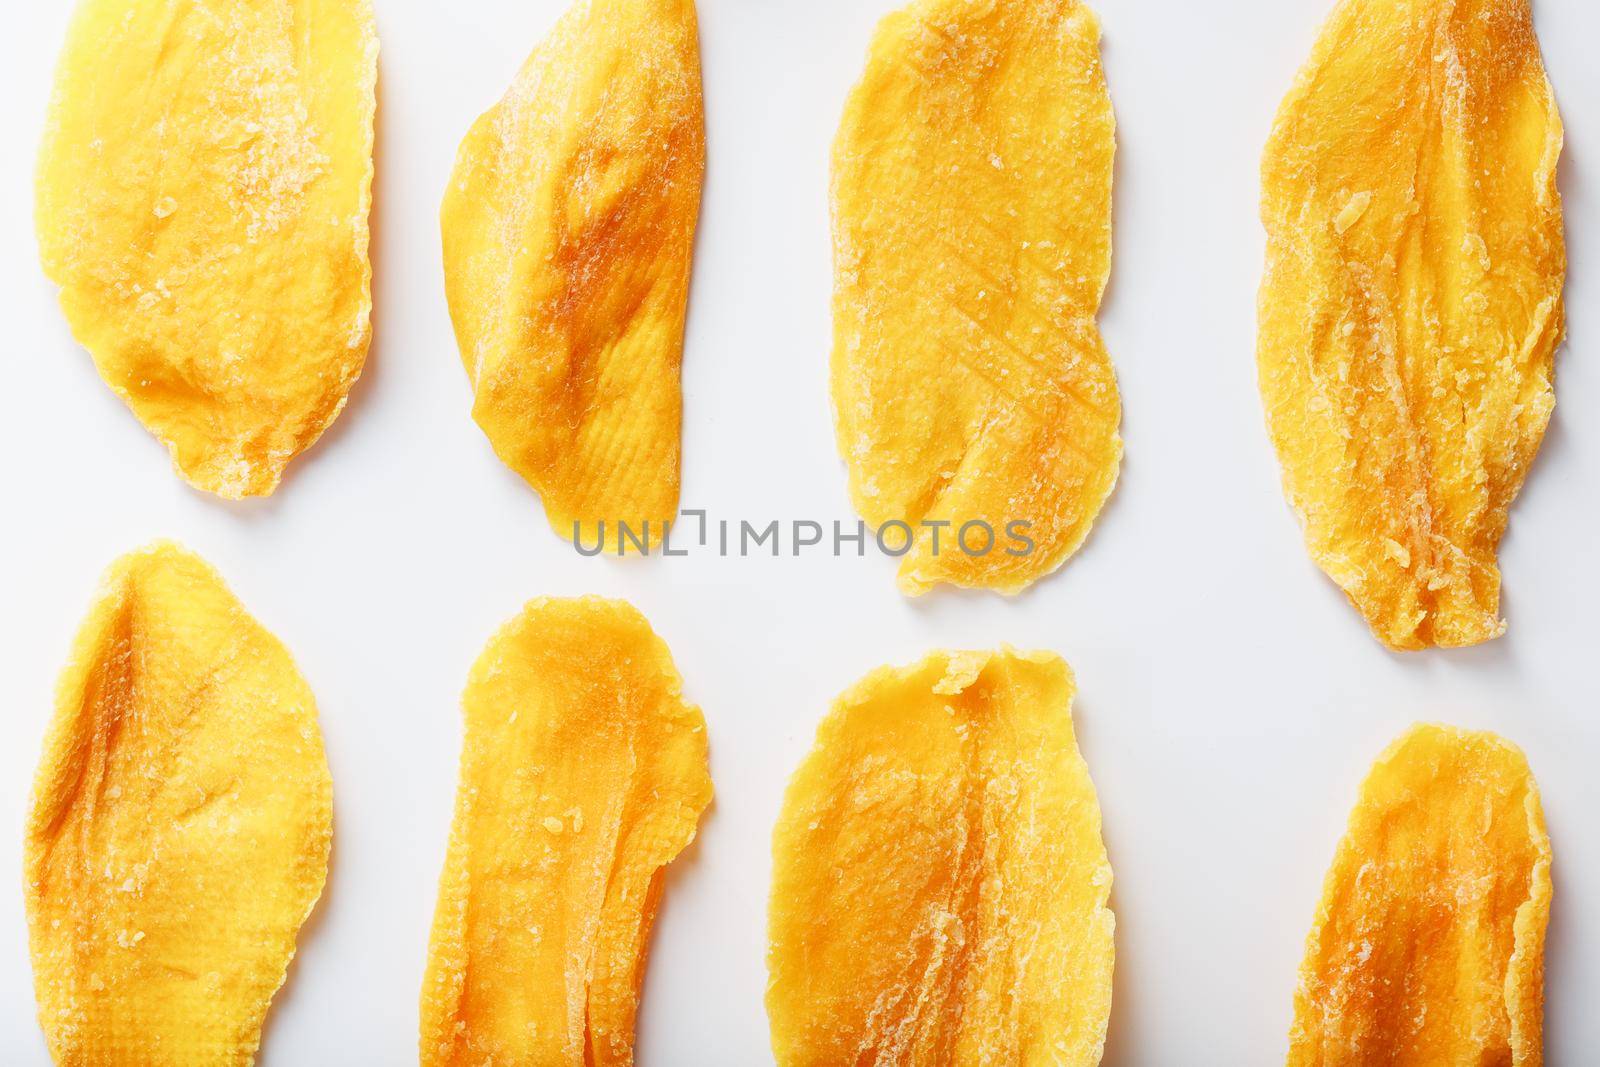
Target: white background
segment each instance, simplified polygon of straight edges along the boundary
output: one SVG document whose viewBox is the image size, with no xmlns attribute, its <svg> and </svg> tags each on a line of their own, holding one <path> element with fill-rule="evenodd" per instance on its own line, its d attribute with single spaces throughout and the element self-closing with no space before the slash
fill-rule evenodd
<svg viewBox="0 0 1600 1067">
<path fill-rule="evenodd" d="M 458 140 L 560 13 L 563 0 L 377 0 L 382 38 L 375 350 L 347 412 L 271 500 L 229 505 L 190 491 L 72 342 L 37 266 L 31 216 L 33 158 L 69 4 L 12 3 L 0 52 L 0 337 L 0 1063 L 45 1064 L 32 1004 L 20 883 L 20 829 L 55 677 L 103 567 L 121 552 L 163 535 L 183 540 L 218 566 L 250 609 L 289 645 L 317 695 L 335 782 L 338 829 L 328 890 L 268 1024 L 261 1061 L 272 1066 L 414 1063 L 417 993 L 455 786 L 459 689 L 482 642 L 531 596 L 598 593 L 632 599 L 663 633 L 710 724 L 718 799 L 693 847 L 671 871 L 641 1010 L 640 1059 L 646 1066 L 742 1067 L 770 1062 L 762 1000 L 769 833 L 785 782 L 833 695 L 871 668 L 945 646 L 1021 645 L 1059 650 L 1079 673 L 1078 734 L 1100 792 L 1116 883 L 1117 981 L 1106 1063 L 1196 1067 L 1281 1063 L 1297 964 L 1324 870 L 1369 761 L 1410 721 L 1437 718 L 1501 731 L 1525 747 L 1543 789 L 1558 865 L 1548 970 L 1548 1060 L 1559 1067 L 1600 1057 L 1600 810 L 1597 654 L 1600 380 L 1594 361 L 1600 219 L 1592 184 L 1600 164 L 1600 11 L 1588 0 L 1539 0 L 1536 16 L 1569 134 L 1562 171 L 1572 263 L 1556 419 L 1503 548 L 1509 636 L 1476 651 L 1390 655 L 1304 555 L 1262 426 L 1253 370 L 1254 301 L 1263 241 L 1256 214 L 1258 156 L 1278 101 L 1315 38 L 1325 0 L 1097 0 L 1119 130 L 1114 274 L 1102 320 L 1124 394 L 1127 455 L 1121 483 L 1082 554 L 1021 599 L 944 593 L 911 603 L 897 595 L 888 558 L 582 560 L 548 530 L 536 496 L 498 462 L 473 422 L 443 298 L 436 211 Z M 711 157 L 687 341 L 684 504 L 726 518 L 853 520 L 832 439 L 826 384 L 830 258 L 826 198 L 828 145 L 876 21 L 895 0 L 700 0 Z"/>
</svg>

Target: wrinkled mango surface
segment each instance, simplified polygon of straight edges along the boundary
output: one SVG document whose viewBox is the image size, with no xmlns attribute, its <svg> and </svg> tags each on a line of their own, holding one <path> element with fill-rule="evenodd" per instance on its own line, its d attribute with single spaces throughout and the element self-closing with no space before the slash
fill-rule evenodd
<svg viewBox="0 0 1600 1067">
<path fill-rule="evenodd" d="M 1493 1064 L 1534 1067 L 1542 1062 L 1543 950 L 1552 897 L 1551 850 L 1536 784 L 1521 750 L 1494 734 L 1419 724 L 1383 752 L 1367 777 L 1328 875 L 1302 965 L 1287 1063 L 1292 1067 L 1359 1067 L 1372 1064 L 1419 1067 L 1453 1064 Z"/>
<path fill-rule="evenodd" d="M 622 601 L 536 600 L 492 639 L 473 668 L 463 699 L 466 729 L 455 817 L 441 885 L 421 1003 L 421 1062 L 424 1066 L 510 1064 L 598 1067 L 632 1064 L 635 1017 L 651 927 L 661 893 L 663 868 L 688 845 L 712 796 L 704 718 L 682 695 L 682 683 L 666 647 L 636 610 Z"/>
<path fill-rule="evenodd" d="M 782 1067 L 929 1064 L 1094 1065 L 1100 1061 L 1112 997 L 1114 917 L 1107 905 L 1113 876 L 1103 846 L 1098 798 L 1075 740 L 1070 710 L 1075 685 L 1068 666 L 1054 654 L 938 652 L 912 667 L 879 669 L 842 695 L 820 727 L 815 746 L 789 785 L 773 840 L 774 878 L 770 907 L 767 1003 L 775 1058 Z"/>
<path fill-rule="evenodd" d="M 619 543 L 618 522 L 639 533 L 648 521 L 653 543 L 678 512 L 681 406 L 680 371 L 693 246 L 706 159 L 696 15 L 692 0 L 579 0 L 528 60 L 506 96 L 475 123 L 462 144 L 441 210 L 447 295 L 461 356 L 475 392 L 473 414 L 499 456 L 541 494 L 547 516 L 558 535 Z"/>
<path fill-rule="evenodd" d="M 1114 119 L 1100 59 L 1098 20 L 1080 0 L 918 0 L 881 22 L 864 73 L 849 98 L 832 157 L 835 276 L 832 393 L 838 443 L 856 509 L 873 526 L 905 522 L 915 535 L 898 571 L 901 589 L 917 595 L 940 583 L 1015 592 L 1053 571 L 1080 546 L 1116 480 L 1121 456 L 1119 393 L 1095 319 L 1110 267 Z M 884 532 L 898 548 L 904 530 Z"/>
<path fill-rule="evenodd" d="M 312 695 L 284 647 L 248 614 L 206 562 L 170 544 L 158 544 L 121 558 L 112 568 L 80 633 L 60 684 L 25 832 L 25 892 L 39 1019 L 58 1067 L 148 1067 L 152 1065 L 247 1065 L 253 1061 L 270 1001 L 285 979 L 299 930 L 321 893 L 327 871 L 332 828 L 331 785 Z"/>
<path fill-rule="evenodd" d="M 377 42 L 370 0 L 79 0 L 61 60 L 38 171 L 36 216 L 45 273 L 61 287 L 60 300 L 75 337 L 89 350 L 102 377 L 171 453 L 176 471 L 193 486 L 231 499 L 272 493 L 290 461 L 314 443 L 340 412 L 369 351 L 371 310 L 368 220 L 372 184 Z"/>
<path fill-rule="evenodd" d="M 1262 164 L 1262 214 L 1269 239 L 1259 305 L 1258 367 L 1269 427 L 1313 560 L 1344 590 L 1383 643 L 1398 649 L 1475 644 L 1502 634 L 1497 544 L 1553 411 L 1552 357 L 1563 336 L 1565 253 L 1556 172 L 1563 134 L 1525 0 L 1341 0 L 1280 109 Z"/>
</svg>

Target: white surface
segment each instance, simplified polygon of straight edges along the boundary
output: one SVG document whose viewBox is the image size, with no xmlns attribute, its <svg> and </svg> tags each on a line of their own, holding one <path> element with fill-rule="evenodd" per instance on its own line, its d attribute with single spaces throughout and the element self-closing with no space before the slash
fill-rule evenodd
<svg viewBox="0 0 1600 1067">
<path fill-rule="evenodd" d="M 460 685 L 488 634 L 533 595 L 599 593 L 633 599 L 667 640 L 710 724 L 718 799 L 693 850 L 672 871 L 649 970 L 639 1042 L 644 1065 L 739 1067 L 770 1062 L 762 1002 L 768 836 L 785 781 L 832 696 L 876 664 L 912 660 L 931 647 L 1014 644 L 1060 650 L 1079 672 L 1079 737 L 1100 791 L 1116 885 L 1118 976 L 1107 1063 L 1197 1067 L 1281 1062 L 1297 963 L 1325 867 L 1368 762 L 1409 721 L 1429 717 L 1500 730 L 1525 747 L 1542 786 L 1557 858 L 1557 901 L 1548 954 L 1548 1052 L 1552 1065 L 1591 1062 L 1600 1044 L 1600 859 L 1595 598 L 1600 592 L 1594 530 L 1600 518 L 1600 375 L 1589 353 L 1600 289 L 1600 212 L 1586 185 L 1600 166 L 1600 70 L 1589 55 L 1600 13 L 1588 0 L 1540 0 L 1536 15 L 1569 133 L 1563 176 L 1572 264 L 1557 416 L 1503 550 L 1510 635 L 1478 651 L 1389 655 L 1304 555 L 1262 426 L 1253 373 L 1254 299 L 1263 242 L 1256 218 L 1257 160 L 1274 108 L 1313 41 L 1325 0 L 1098 0 L 1120 133 L 1114 275 L 1102 321 L 1125 395 L 1127 456 L 1122 483 L 1083 553 L 1021 600 L 944 593 L 913 604 L 895 593 L 890 559 L 692 557 L 644 563 L 581 559 L 548 531 L 536 497 L 497 462 L 472 420 L 443 300 L 435 211 L 459 139 L 558 15 L 563 0 L 379 0 L 382 43 L 375 353 L 347 412 L 273 499 L 237 507 L 193 493 L 170 474 L 166 455 L 105 387 L 70 338 L 36 262 L 31 220 L 32 160 L 69 4 L 11 4 L 0 60 L 0 271 L 6 316 L 0 431 L 0 1063 L 45 1064 L 32 1006 L 20 889 L 20 828 L 55 676 L 102 568 L 119 553 L 161 535 L 182 540 L 216 563 L 251 610 L 289 645 L 318 696 L 336 788 L 337 840 L 328 891 L 268 1024 L 261 1062 L 274 1066 L 414 1063 L 416 999 L 455 783 Z M 684 503 L 726 518 L 851 520 L 825 395 L 830 272 L 825 190 L 829 142 L 875 21 L 894 0 L 700 0 L 711 157 L 687 348 Z"/>
</svg>

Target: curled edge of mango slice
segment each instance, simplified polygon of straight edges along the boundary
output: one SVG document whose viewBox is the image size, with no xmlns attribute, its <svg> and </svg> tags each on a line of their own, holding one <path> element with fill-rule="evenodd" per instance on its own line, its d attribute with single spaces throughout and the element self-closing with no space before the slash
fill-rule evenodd
<svg viewBox="0 0 1600 1067">
<path fill-rule="evenodd" d="M 1071 671 L 1057 655 L 1005 651 L 937 652 L 912 667 L 878 669 L 842 695 L 819 727 L 815 745 L 789 785 L 773 839 L 774 878 L 770 903 L 767 1005 L 774 1053 L 781 1067 L 828 1067 L 843 1063 L 1099 1063 L 1111 1006 L 1115 920 L 1108 906 L 1112 874 L 1103 843 L 1098 798 L 1074 736 L 1070 708 L 1074 687 Z"/>
<path fill-rule="evenodd" d="M 25 897 L 39 1016 L 54 1062 L 62 1067 L 125 1067 L 154 1063 L 250 1064 L 272 999 L 285 979 L 299 930 L 314 908 L 325 882 L 332 832 L 331 786 L 312 694 L 283 646 L 246 612 L 207 563 L 170 543 L 159 543 L 121 558 L 109 571 L 60 681 L 56 707 L 36 779 L 24 845 Z"/>
<path fill-rule="evenodd" d="M 1270 433 L 1282 467 L 1285 488 L 1315 562 L 1339 585 L 1385 645 L 1399 650 L 1476 644 L 1502 634 L 1497 547 L 1553 410 L 1553 356 L 1564 335 L 1565 251 L 1556 171 L 1564 134 L 1525 0 L 1341 0 L 1280 109 L 1262 161 L 1262 216 L 1269 239 L 1259 302 L 1258 369 Z"/>
<path fill-rule="evenodd" d="M 171 454 L 175 472 L 198 489 L 231 499 L 272 494 L 290 462 L 314 443 L 341 412 L 371 344 L 369 239 L 378 45 L 370 0 L 290 0 L 269 4 L 232 0 L 176 4 L 161 0 L 79 0 L 62 54 L 37 172 L 36 217 L 43 268 L 54 283 L 73 335 L 90 353 L 101 376 Z"/>
<path fill-rule="evenodd" d="M 898 572 L 901 591 L 917 596 L 942 583 L 1015 593 L 1054 571 L 1079 548 L 1115 484 L 1121 460 L 1120 393 L 1095 319 L 1110 271 L 1115 121 L 1100 59 L 1098 19 L 1081 0 L 917 0 L 879 24 L 862 78 L 850 95 L 833 151 L 834 325 L 831 392 L 838 445 L 857 512 L 879 530 L 904 522 L 913 532 Z"/>
<path fill-rule="evenodd" d="M 699 817 L 712 798 L 704 717 L 682 698 L 682 683 L 665 644 L 636 610 L 624 602 L 592 598 L 534 601 L 490 640 L 471 672 L 463 699 L 466 729 L 456 810 L 439 896 L 421 1002 L 420 1062 L 426 1067 L 494 1062 L 604 1067 L 632 1064 L 635 1020 L 650 931 L 661 895 L 664 867 L 694 839 Z"/>
<path fill-rule="evenodd" d="M 692 255 L 706 163 L 697 21 L 693 0 L 579 0 L 528 59 L 505 98 L 476 121 L 462 143 L 441 211 L 447 296 L 461 357 L 474 389 L 473 415 L 501 459 L 539 492 L 551 527 L 563 537 L 630 550 L 620 525 L 658 545 L 678 509 L 681 447 L 681 365 Z"/>
<path fill-rule="evenodd" d="M 1542 1062 L 1543 953 L 1552 897 L 1552 853 L 1536 782 L 1521 750 L 1495 734 L 1420 723 L 1398 739 L 1378 759 L 1365 781 L 1330 870 L 1302 964 L 1287 1062 L 1290 1067 L 1337 1067 L 1379 1062 L 1403 1067 L 1455 1063 L 1503 1063 L 1517 1067 L 1535 1067 Z"/>
</svg>

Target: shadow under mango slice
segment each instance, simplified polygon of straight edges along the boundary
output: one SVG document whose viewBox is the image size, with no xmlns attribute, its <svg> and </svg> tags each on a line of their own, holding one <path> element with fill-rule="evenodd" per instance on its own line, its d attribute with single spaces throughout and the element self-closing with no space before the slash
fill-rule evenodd
<svg viewBox="0 0 1600 1067">
<path fill-rule="evenodd" d="M 39 1017 L 58 1067 L 144 1067 L 151 1064 L 247 1065 L 253 1061 L 270 1001 L 285 979 L 299 930 L 321 894 L 327 871 L 332 829 L 331 786 L 312 695 L 283 646 L 248 614 L 204 561 L 170 544 L 158 544 L 122 558 L 110 569 L 64 673 L 35 786 L 24 845 L 25 891 Z"/>
<path fill-rule="evenodd" d="M 1262 162 L 1261 213 L 1267 232 L 1266 267 L 1259 294 L 1258 379 L 1286 490 L 1314 561 L 1341 587 L 1381 641 L 1395 649 L 1472 645 L 1501 635 L 1498 546 L 1553 409 L 1552 360 L 1564 333 L 1565 250 L 1556 177 L 1563 132 L 1525 0 L 1341 0 L 1282 105 Z"/>
<path fill-rule="evenodd" d="M 197 488 L 231 499 L 271 494 L 292 459 L 311 446 L 339 414 L 369 352 L 371 307 L 368 218 L 371 196 L 378 46 L 370 0 L 79 0 L 61 59 L 38 168 L 36 215 L 44 272 L 61 287 L 60 300 L 75 338 L 89 350 L 102 377 L 171 453 L 176 473 Z"/>
<path fill-rule="evenodd" d="M 781 1067 L 836 1067 L 841 1064 L 1098 1064 L 1106 1035 L 1112 994 L 1114 916 L 1108 907 L 1112 876 L 1102 839 L 1098 798 L 1074 736 L 1070 707 L 1075 688 L 1070 670 L 1058 656 L 1011 652 L 937 652 L 912 667 L 878 669 L 840 697 L 818 731 L 815 746 L 790 783 L 773 837 L 774 878 L 770 903 L 767 1002 L 774 1054 Z"/>
<path fill-rule="evenodd" d="M 624 602 L 594 599 L 537 600 L 492 638 L 471 672 L 463 700 L 466 728 L 455 817 L 438 902 L 421 1002 L 420 1060 L 424 1067 L 474 1067 L 486 1063 L 619 1067 L 633 1063 L 634 1025 L 649 939 L 666 865 L 689 844 L 712 797 L 704 716 L 682 698 L 682 683 L 665 645 L 639 613 Z"/>
<path fill-rule="evenodd" d="M 1552 897 L 1551 850 L 1537 786 L 1521 750 L 1494 734 L 1418 724 L 1381 754 L 1364 783 L 1329 873 L 1302 964 L 1287 1062 L 1290 1067 L 1434 1067 L 1446 1064 L 1504 1064 L 1510 1067 L 1535 1067 L 1542 1062 L 1543 953 Z"/>
</svg>

